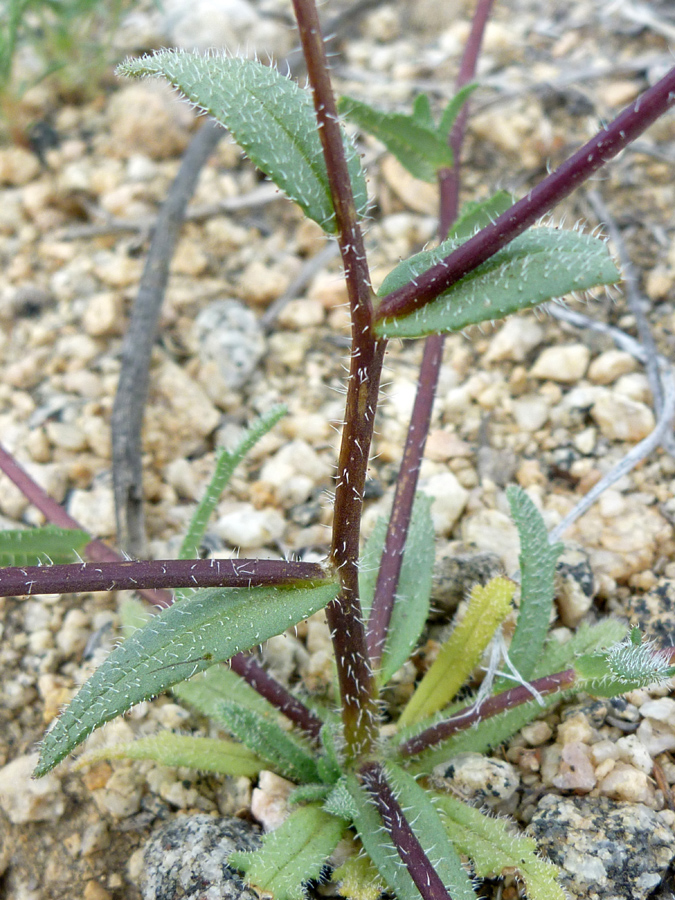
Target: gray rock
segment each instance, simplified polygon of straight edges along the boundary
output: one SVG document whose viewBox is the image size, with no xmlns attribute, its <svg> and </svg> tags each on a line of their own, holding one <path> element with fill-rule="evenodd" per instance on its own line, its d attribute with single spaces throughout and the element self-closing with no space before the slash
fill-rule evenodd
<svg viewBox="0 0 675 900">
<path fill-rule="evenodd" d="M 142 889 L 143 900 L 240 900 L 257 900 L 255 892 L 246 887 L 237 873 L 227 865 L 228 856 L 236 850 L 248 851 L 257 849 L 260 844 L 259 829 L 243 820 L 234 818 L 217 818 L 204 814 L 177 817 L 154 833 L 145 846 L 143 854 L 144 866 Z"/>
<path fill-rule="evenodd" d="M 488 550 L 480 551 L 473 546 L 460 541 L 452 541 L 439 548 L 434 566 L 431 599 L 432 608 L 436 617 L 444 618 L 455 610 L 461 601 L 465 599 L 476 584 L 485 585 L 495 576 L 504 574 L 504 567 L 498 555 Z"/>
<path fill-rule="evenodd" d="M 541 849 L 562 871 L 561 883 L 571 897 L 587 900 L 642 900 L 658 886 L 675 853 L 675 837 L 664 816 L 641 804 L 619 803 L 604 797 L 585 798 L 577 797 L 561 797 L 549 794 L 543 797 L 537 806 L 530 828 Z"/>
<path fill-rule="evenodd" d="M 256 316 L 253 312 L 237 300 L 219 300 L 209 303 L 199 314 L 194 322 L 193 336 L 202 365 L 201 378 L 212 398 L 222 390 L 231 391 L 239 390 L 249 379 L 265 351 L 265 340 Z"/>
</svg>

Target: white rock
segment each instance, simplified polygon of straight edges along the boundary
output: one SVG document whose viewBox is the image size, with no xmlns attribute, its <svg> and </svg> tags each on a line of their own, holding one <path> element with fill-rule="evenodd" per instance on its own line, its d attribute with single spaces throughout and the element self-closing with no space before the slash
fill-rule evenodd
<svg viewBox="0 0 675 900">
<path fill-rule="evenodd" d="M 162 83 L 152 81 L 125 86 L 114 94 L 108 106 L 111 154 L 123 157 L 142 152 L 153 159 L 164 159 L 178 155 L 185 149 L 189 139 L 189 131 L 195 115 L 187 103 L 178 103 L 171 90 Z"/>
<path fill-rule="evenodd" d="M 611 440 L 617 440 L 635 443 L 646 437 L 655 428 L 655 419 L 652 410 L 643 403 L 632 400 L 615 392 L 606 389 L 596 400 L 591 410 L 591 415 L 605 437 Z"/>
<path fill-rule="evenodd" d="M 251 802 L 251 811 L 254 817 L 262 824 L 265 831 L 272 831 L 279 827 L 288 817 L 291 811 L 288 802 L 288 798 L 295 787 L 292 783 L 269 771 L 265 770 L 259 773 L 258 787 L 253 790 Z"/>
<path fill-rule="evenodd" d="M 486 508 L 463 520 L 462 525 L 462 541 L 474 543 L 478 550 L 489 550 L 498 554 L 504 563 L 507 573 L 512 573 L 518 571 L 519 561 L 520 544 L 516 526 L 508 516 L 496 510 Z"/>
<path fill-rule="evenodd" d="M 641 716 L 650 718 L 669 725 L 675 727 L 675 700 L 668 697 L 653 699 L 649 699 L 639 707 Z"/>
<path fill-rule="evenodd" d="M 90 490 L 76 489 L 70 495 L 67 508 L 71 516 L 77 520 L 87 532 L 97 537 L 110 537 L 116 534 L 116 523 L 112 488 L 103 484 L 95 484 Z"/>
<path fill-rule="evenodd" d="M 442 472 L 421 482 L 420 488 L 424 493 L 433 498 L 431 512 L 435 533 L 440 536 L 448 537 L 463 511 L 465 507 L 469 496 L 468 492 L 451 472 Z"/>
<path fill-rule="evenodd" d="M 282 310 L 278 318 L 278 324 L 282 327 L 294 330 L 301 330 L 306 328 L 315 327 L 323 323 L 325 316 L 325 310 L 319 301 L 307 298 L 297 298 L 289 302 Z"/>
<path fill-rule="evenodd" d="M 586 372 L 590 358 L 590 351 L 585 345 L 577 343 L 546 348 L 537 359 L 530 373 L 531 377 L 550 380 L 561 383 L 574 383 L 580 380 Z"/>
<path fill-rule="evenodd" d="M 653 760 L 645 746 L 636 734 L 631 734 L 617 740 L 617 747 L 619 754 L 619 759 L 632 765 L 636 768 L 647 774 L 651 773 L 653 766 Z"/>
<path fill-rule="evenodd" d="M 562 750 L 559 772 L 553 779 L 553 785 L 562 790 L 573 790 L 580 793 L 590 792 L 596 786 L 596 778 L 590 757 L 590 753 L 588 745 L 577 741 L 573 741 L 565 744 Z"/>
<path fill-rule="evenodd" d="M 648 378 L 644 372 L 634 372 L 622 376 L 617 380 L 613 388 L 616 393 L 624 396 L 632 400 L 644 403 L 651 406 L 652 402 L 652 394 Z"/>
<path fill-rule="evenodd" d="M 43 821 L 57 821 L 65 811 L 65 798 L 61 790 L 61 783 L 58 777 L 51 773 L 38 780 L 33 780 L 31 776 L 39 757 L 38 753 L 18 757 L 0 769 L 0 806 L 13 824 Z"/>
<path fill-rule="evenodd" d="M 118 293 L 108 292 L 104 292 L 93 295 L 89 299 L 83 317 L 83 325 L 86 333 L 92 337 L 110 336 L 119 334 L 124 330 L 125 321 L 123 316 L 122 299 Z"/>
<path fill-rule="evenodd" d="M 232 546 L 247 549 L 259 548 L 281 539 L 285 529 L 285 521 L 281 514 L 275 509 L 256 509 L 251 503 L 242 503 L 235 509 L 225 514 L 218 519 L 213 529 L 216 534 Z"/>
<path fill-rule="evenodd" d="M 450 782 L 453 789 L 457 791 L 464 797 L 490 806 L 506 801 L 511 798 L 520 785 L 519 773 L 509 762 L 484 756 L 478 753 L 468 752 L 458 754 L 449 762 L 436 767 L 433 773 Z"/>
<path fill-rule="evenodd" d="M 635 371 L 637 363 L 634 357 L 625 351 L 613 349 L 600 354 L 590 365 L 588 371 L 588 377 L 591 382 L 600 385 L 607 385 L 612 383 L 621 376 Z"/>
<path fill-rule="evenodd" d="M 138 812 L 140 808 L 145 786 L 145 777 L 142 772 L 135 768 L 127 767 L 116 770 L 107 781 L 105 787 L 93 791 L 93 798 L 99 810 L 104 813 L 108 813 L 118 819 L 126 818 Z"/>
<path fill-rule="evenodd" d="M 200 380 L 212 400 L 216 401 L 219 393 L 239 390 L 250 378 L 265 351 L 265 339 L 255 314 L 238 300 L 218 300 L 210 303 L 199 313 L 194 322 L 192 336 L 201 363 Z"/>
<path fill-rule="evenodd" d="M 161 7 L 164 17 L 164 29 L 171 44 L 189 50 L 209 50 L 215 47 L 250 56 L 259 55 L 263 59 L 269 55 L 279 57 L 285 55 L 292 46 L 292 31 L 282 23 L 268 17 L 262 18 L 248 0 L 166 0 Z"/>
<path fill-rule="evenodd" d="M 513 401 L 513 412 L 516 423 L 519 429 L 523 431 L 533 432 L 542 428 L 548 419 L 549 405 L 546 398 L 540 395 L 525 395 Z"/>
<path fill-rule="evenodd" d="M 655 791 L 646 774 L 633 766 L 623 762 L 617 762 L 611 771 L 602 780 L 599 785 L 600 794 L 616 800 L 634 803 L 643 803 L 649 806 L 654 804 L 655 796 Z"/>
<path fill-rule="evenodd" d="M 510 361 L 517 362 L 523 362 L 531 351 L 544 339 L 545 332 L 542 326 L 529 316 L 514 316 L 507 320 L 501 329 L 492 339 L 485 357 L 486 362 Z"/>
<path fill-rule="evenodd" d="M 650 718 L 646 718 L 641 722 L 637 732 L 638 738 L 653 758 L 664 752 L 668 751 L 675 750 L 675 727 L 666 723 Z"/>
<path fill-rule="evenodd" d="M 309 444 L 301 440 L 294 440 L 284 446 L 264 464 L 260 474 L 260 480 L 273 486 L 277 497 L 286 507 L 306 501 L 314 490 L 331 476 L 331 467 Z"/>
</svg>

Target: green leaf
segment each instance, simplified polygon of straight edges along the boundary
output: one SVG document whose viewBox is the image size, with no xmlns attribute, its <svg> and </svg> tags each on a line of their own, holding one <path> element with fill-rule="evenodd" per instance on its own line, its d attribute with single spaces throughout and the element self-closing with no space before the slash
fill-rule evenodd
<svg viewBox="0 0 675 900">
<path fill-rule="evenodd" d="M 338 587 L 333 583 L 307 588 L 237 588 L 204 590 L 162 611 L 115 649 L 81 689 L 44 739 L 36 772 L 37 777 L 47 773 L 96 728 L 139 703 L 206 669 L 262 642 L 318 611 L 336 596 Z"/>
<path fill-rule="evenodd" d="M 422 127 L 432 131 L 436 128 L 431 109 L 430 101 L 428 95 L 422 93 L 417 95 L 414 101 L 412 117 L 416 124 Z"/>
<path fill-rule="evenodd" d="M 486 200 L 480 201 L 470 201 L 463 205 L 458 218 L 448 234 L 447 239 L 455 239 L 463 242 L 470 238 L 478 231 L 491 223 L 514 204 L 515 198 L 507 191 L 498 191 Z"/>
<path fill-rule="evenodd" d="M 130 742 L 103 747 L 83 754 L 77 761 L 75 768 L 78 769 L 98 761 L 127 758 L 132 759 L 151 759 L 163 765 L 172 766 L 183 766 L 200 771 L 209 772 L 232 776 L 242 776 L 253 777 L 265 768 L 265 763 L 250 749 L 243 744 L 223 739 L 215 739 L 177 734 L 167 731 Z"/>
<path fill-rule="evenodd" d="M 562 543 L 550 545 L 544 520 L 531 499 L 522 488 L 511 486 L 506 491 L 513 518 L 518 530 L 520 541 L 521 601 L 516 627 L 509 650 L 509 658 L 524 680 L 530 678 L 540 657 L 548 631 L 555 590 L 555 572 L 557 561 L 564 548 Z"/>
<path fill-rule="evenodd" d="M 317 759 L 317 766 L 321 780 L 328 784 L 333 784 L 339 779 L 342 773 L 342 769 L 337 748 L 337 743 L 338 735 L 341 736 L 339 723 L 327 722 L 321 726 L 320 738 L 324 754 Z"/>
<path fill-rule="evenodd" d="M 575 232 L 537 226 L 516 238 L 430 303 L 405 316 L 385 319 L 376 324 L 374 331 L 383 338 L 414 338 L 436 333 L 449 333 L 459 331 L 473 324 L 497 319 L 574 291 L 583 291 L 602 284 L 611 284 L 620 280 L 620 273 L 610 256 L 606 244 L 600 239 Z M 399 264 L 385 279 L 378 293 L 380 298 L 405 285 L 445 258 L 464 241 L 449 239 L 435 249 L 422 252 Z"/>
<path fill-rule="evenodd" d="M 78 554 L 91 540 L 91 536 L 86 532 L 75 529 L 67 529 L 50 525 L 41 527 L 0 531 L 0 566 L 30 566 L 76 562 L 81 560 Z"/>
<path fill-rule="evenodd" d="M 475 900 L 476 896 L 472 888 L 470 880 L 454 847 L 451 843 L 429 792 L 420 786 L 412 776 L 399 767 L 388 762 L 385 766 L 386 776 L 402 809 L 410 812 L 409 822 L 422 847 L 453 900 Z"/>
<path fill-rule="evenodd" d="M 603 652 L 584 655 L 575 660 L 574 667 L 578 676 L 583 682 L 581 689 L 596 696 L 614 697 L 636 689 L 664 683 L 674 676 L 675 672 L 670 651 L 658 649 L 652 641 L 643 641 L 639 629 L 634 628 L 624 640 Z"/>
<path fill-rule="evenodd" d="M 479 86 L 477 83 L 471 83 L 466 85 L 457 92 L 449 102 L 442 114 L 438 129 L 438 133 L 442 138 L 446 139 L 462 107 L 470 96 Z"/>
<path fill-rule="evenodd" d="M 378 812 L 370 797 L 353 774 L 348 774 L 344 782 L 353 802 L 352 818 L 363 847 L 392 893 L 399 900 L 420 900 L 420 895 L 406 867 L 401 863 L 399 855 L 383 825 Z"/>
<path fill-rule="evenodd" d="M 220 701 L 217 707 L 217 715 L 228 731 L 249 747 L 273 769 L 282 776 L 297 783 L 311 783 L 320 781 L 315 760 L 309 747 L 293 734 L 282 729 L 276 719 L 259 713 L 245 706 L 229 701 Z"/>
<path fill-rule="evenodd" d="M 338 103 L 338 111 L 351 121 L 383 143 L 386 147 L 413 176 L 424 181 L 435 182 L 439 169 L 451 166 L 453 161 L 453 154 L 445 139 L 439 136 L 436 131 L 424 126 L 411 115 L 383 112 L 350 97 L 341 97 Z"/>
<path fill-rule="evenodd" d="M 253 852 L 235 852 L 229 856 L 228 863 L 244 872 L 247 881 L 259 895 L 269 893 L 276 900 L 305 900 L 303 885 L 307 880 L 319 877 L 325 864 L 340 840 L 346 824 L 339 819 L 325 812 L 320 806 L 308 805 L 295 810 L 281 826 L 263 837 L 261 849 Z"/>
<path fill-rule="evenodd" d="M 496 630 L 511 610 L 511 602 L 515 587 L 514 583 L 505 577 L 499 576 L 490 580 L 486 586 L 476 584 L 472 590 L 465 615 L 441 647 L 438 655 L 418 686 L 399 719 L 399 725 L 407 725 L 432 714 L 445 706 L 453 699 L 478 663 Z"/>
<path fill-rule="evenodd" d="M 256 711 L 261 714 L 277 714 L 275 707 L 248 684 L 236 673 L 226 665 L 215 665 L 205 671 L 200 673 L 187 681 L 174 685 L 170 690 L 182 702 L 191 706 L 203 715 L 217 722 L 219 709 L 221 701 L 233 701 Z"/>
<path fill-rule="evenodd" d="M 380 675 L 381 683 L 385 684 L 406 661 L 417 644 L 428 617 L 433 574 L 435 536 L 431 514 L 432 499 L 418 491 L 415 497 L 395 601 L 382 659 Z M 388 524 L 384 518 L 379 518 L 362 554 L 359 578 L 359 586 L 364 618 L 369 617 Z"/>
<path fill-rule="evenodd" d="M 207 524 L 217 504 L 235 469 L 257 442 L 274 427 L 277 422 L 287 413 L 287 406 L 280 404 L 273 407 L 268 413 L 257 420 L 245 433 L 236 448 L 231 452 L 223 448 L 218 453 L 214 472 L 203 498 L 198 505 L 178 554 L 179 559 L 197 558 Z"/>
<path fill-rule="evenodd" d="M 366 854 L 362 854 L 348 856 L 344 863 L 332 872 L 331 880 L 338 883 L 338 894 L 348 900 L 379 900 L 386 891 L 386 886 L 372 862 Z"/>
<path fill-rule="evenodd" d="M 476 874 L 482 878 L 495 878 L 515 869 L 526 886 L 528 900 L 565 900 L 566 894 L 557 880 L 559 872 L 556 866 L 538 856 L 536 843 L 533 839 L 512 833 L 513 828 L 506 820 L 490 817 L 449 795 L 434 793 L 434 802 L 439 811 L 445 829 L 457 852 L 473 859 Z"/>
<path fill-rule="evenodd" d="M 325 799 L 323 806 L 324 810 L 346 821 L 351 823 L 358 812 L 347 786 L 345 776 L 342 776 L 335 784 Z"/>
<path fill-rule="evenodd" d="M 256 166 L 298 203 L 308 217 L 314 220 L 327 232 L 336 233 L 336 225 L 329 183 L 310 92 L 303 89 L 271 67 L 253 60 L 229 57 L 215 53 L 204 55 L 182 51 L 160 50 L 151 55 L 125 61 L 116 71 L 125 77 L 163 76 L 193 103 L 207 112 L 227 128 Z M 357 211 L 362 215 L 367 205 L 367 189 L 358 154 L 346 137 L 344 143 Z"/>
</svg>

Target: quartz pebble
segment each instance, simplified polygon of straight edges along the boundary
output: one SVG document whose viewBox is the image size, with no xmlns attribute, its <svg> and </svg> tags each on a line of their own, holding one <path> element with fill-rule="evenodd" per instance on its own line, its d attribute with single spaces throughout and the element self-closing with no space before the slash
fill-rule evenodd
<svg viewBox="0 0 675 900">
<path fill-rule="evenodd" d="M 450 472 L 443 472 L 422 481 L 420 487 L 423 492 L 433 498 L 431 513 L 435 534 L 447 537 L 460 517 L 465 507 L 469 495 L 467 490 L 461 486 L 455 475 Z"/>
<path fill-rule="evenodd" d="M 450 763 L 437 766 L 433 772 L 442 782 L 447 782 L 453 791 L 457 792 L 465 799 L 492 806 L 502 803 L 510 799 L 519 787 L 520 781 L 518 772 L 509 762 L 486 757 L 478 753 L 459 753 Z"/>
<path fill-rule="evenodd" d="M 595 384 L 602 385 L 607 385 L 612 383 L 621 376 L 635 371 L 638 364 L 634 357 L 625 351 L 613 349 L 605 352 L 592 361 L 588 369 L 588 379 Z"/>
<path fill-rule="evenodd" d="M 251 802 L 251 811 L 253 815 L 261 824 L 266 832 L 272 831 L 279 827 L 288 817 L 291 811 L 288 801 L 289 796 L 295 787 L 292 783 L 270 771 L 264 769 L 260 774 L 258 780 L 258 787 L 253 790 Z"/>
<path fill-rule="evenodd" d="M 0 769 L 0 806 L 12 824 L 20 824 L 45 821 L 54 822 L 60 818 L 65 811 L 66 799 L 61 789 L 61 780 L 51 772 L 38 780 L 33 780 L 32 774 L 38 761 L 38 753 L 18 757 L 7 764 Z"/>
<path fill-rule="evenodd" d="M 545 333 L 543 327 L 532 318 L 525 316 L 515 316 L 508 319 L 493 338 L 485 356 L 485 362 L 498 362 L 503 361 L 524 362 L 532 350 L 536 348 L 542 341 Z"/>
<path fill-rule="evenodd" d="M 637 442 L 648 436 L 655 427 L 655 419 L 652 410 L 644 404 L 612 391 L 606 390 L 601 393 L 592 406 L 591 415 L 605 437 L 611 440 L 618 440 L 632 442 Z"/>
<path fill-rule="evenodd" d="M 576 383 L 585 375 L 590 359 L 590 351 L 584 344 L 571 344 L 546 348 L 537 359 L 530 373 L 531 377 L 551 380 L 555 382 L 570 384 Z"/>
<path fill-rule="evenodd" d="M 579 793 L 586 793 L 592 790 L 596 784 L 596 778 L 590 756 L 590 750 L 587 745 L 578 741 L 566 742 L 562 749 L 559 772 L 553 779 L 553 785 L 561 790 L 573 790 Z"/>
<path fill-rule="evenodd" d="M 520 544 L 517 529 L 511 519 L 505 514 L 497 510 L 485 509 L 463 519 L 461 526 L 462 538 L 466 543 L 472 543 L 480 550 L 495 552 L 501 559 L 508 574 L 517 571 L 519 564 L 518 559 L 520 551 Z"/>
<path fill-rule="evenodd" d="M 234 547 L 240 547 L 247 550 L 260 548 L 266 545 L 272 544 L 282 538 L 286 525 L 284 518 L 276 509 L 256 509 L 251 503 L 243 503 L 221 516 L 214 525 L 213 530 L 217 535 Z"/>
</svg>

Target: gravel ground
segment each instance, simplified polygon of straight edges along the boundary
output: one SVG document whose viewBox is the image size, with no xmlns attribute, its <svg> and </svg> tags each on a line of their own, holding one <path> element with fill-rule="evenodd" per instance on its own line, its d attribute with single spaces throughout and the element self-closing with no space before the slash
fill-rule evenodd
<svg viewBox="0 0 675 900">
<path fill-rule="evenodd" d="M 231 143 L 223 140 L 202 173 L 175 257 L 151 367 L 151 393 L 143 438 L 149 555 L 173 556 L 220 445 L 231 445 L 251 417 L 283 399 L 290 415 L 257 446 L 232 483 L 207 534 L 214 555 L 320 556 L 326 549 L 329 505 L 348 326 L 337 262 L 328 263 L 278 314 L 271 331 L 260 319 L 325 243 L 318 230 L 264 183 Z M 157 85 L 111 83 L 93 102 L 67 102 L 42 85 L 27 97 L 21 114 L 48 120 L 59 139 L 43 156 L 19 146 L 0 147 L 0 432 L 3 444 L 93 533 L 114 543 L 109 419 L 120 367 L 121 338 L 141 274 L 150 225 L 179 165 L 180 155 L 201 120 Z M 531 314 L 448 339 L 422 485 L 432 496 L 440 552 L 456 559 L 459 539 L 484 553 L 485 565 L 513 571 L 518 553 L 503 488 L 515 480 L 538 502 L 550 527 L 654 426 L 653 398 L 643 366 L 606 333 L 577 328 L 544 314 Z M 37 784 L 28 780 L 35 744 L 60 708 L 118 637 L 121 594 L 0 599 L 0 896 L 13 900 L 137 900 L 145 865 L 139 852 L 154 829 L 181 814 L 233 814 L 250 804 L 251 783 L 119 760 L 76 772 L 68 762 Z M 671 785 L 675 783 L 675 703 L 665 690 L 634 692 L 625 702 L 579 703 L 533 724 L 489 761 L 464 760 L 447 776 L 479 803 L 502 772 L 495 808 L 530 826 L 565 872 L 572 897 L 671 897 L 667 871 L 675 850 Z M 488 29 L 465 152 L 464 199 L 482 198 L 500 186 L 521 195 L 669 68 L 675 21 L 670 3 L 502 0 Z M 576 545 L 554 625 L 562 635 L 607 613 L 638 621 L 661 642 L 671 645 L 675 611 L 675 460 L 660 448 L 615 486 L 563 537 Z M 403 108 L 419 90 L 429 90 L 436 107 L 451 94 L 471 3 L 382 3 L 350 31 L 333 63 L 341 90 L 391 108 Z M 659 353 L 674 357 L 675 118 L 670 114 L 593 181 L 626 241 Z M 375 282 L 435 234 L 436 189 L 413 181 L 373 141 L 363 144 L 374 204 L 367 239 Z M 412 400 L 421 347 L 412 342 L 390 347 L 366 516 L 366 531 L 388 506 Z M 264 653 L 277 676 L 320 693 L 330 686 L 325 627 L 319 616 L 293 636 L 272 641 Z M 212 726 L 163 697 L 108 726 L 91 743 L 169 728 L 216 734 Z M 173 4 L 170 25 L 142 11 L 119 35 L 129 49 L 195 37 Z M 238 31 L 233 13 L 228 41 L 287 54 L 294 38 L 283 20 L 262 18 Z M 570 307 L 634 336 L 637 324 L 622 293 L 600 294 Z M 0 477 L 0 525 L 13 527 L 41 522 L 16 489 Z M 594 228 L 599 220 L 586 192 L 578 191 L 554 219 Z M 439 572 L 436 605 L 452 607 L 466 586 L 461 574 L 442 590 Z M 507 877 L 501 897 L 516 897 L 517 884 Z M 217 38 L 207 10 L 205 41 Z M 264 8 L 289 13 L 282 0 Z M 398 684 L 404 693 L 411 674 L 403 672 Z M 606 845 L 626 849 L 611 859 Z"/>
</svg>

